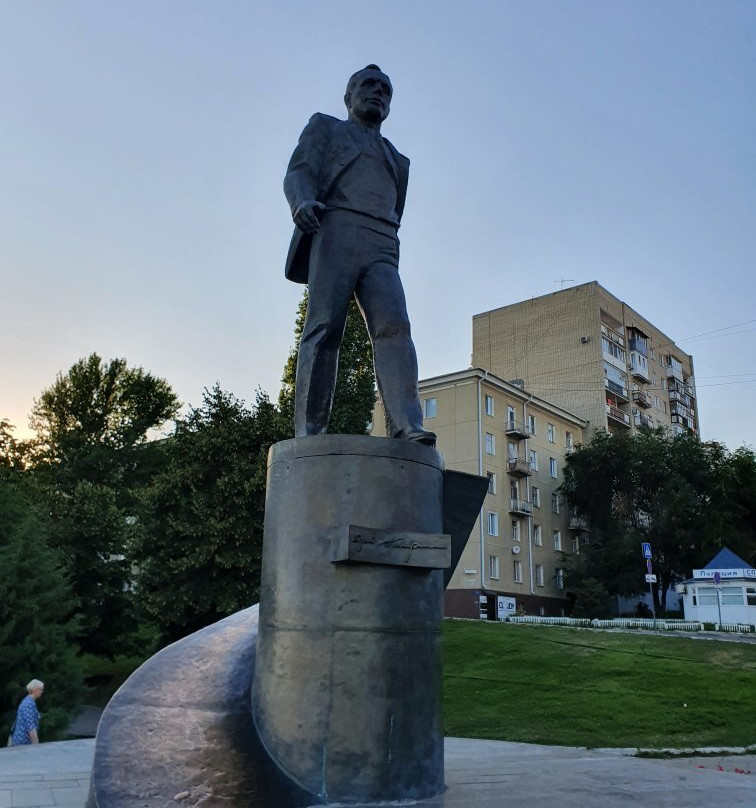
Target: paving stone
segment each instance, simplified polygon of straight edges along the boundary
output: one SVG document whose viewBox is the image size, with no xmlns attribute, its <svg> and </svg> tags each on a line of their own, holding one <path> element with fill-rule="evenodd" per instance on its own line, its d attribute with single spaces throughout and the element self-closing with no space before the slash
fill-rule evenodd
<svg viewBox="0 0 756 808">
<path fill-rule="evenodd" d="M 84 808 L 88 795 L 88 788 L 70 788 L 66 789 L 60 788 L 54 788 L 53 793 L 56 808 Z"/>
<path fill-rule="evenodd" d="M 55 805 L 53 794 L 51 789 L 36 789 L 16 789 L 12 792 L 13 796 L 12 801 L 12 808 L 44 808 Z"/>
</svg>

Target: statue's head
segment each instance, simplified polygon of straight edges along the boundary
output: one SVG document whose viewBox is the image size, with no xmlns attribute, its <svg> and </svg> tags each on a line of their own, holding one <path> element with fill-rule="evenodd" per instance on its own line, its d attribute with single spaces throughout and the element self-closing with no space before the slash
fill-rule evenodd
<svg viewBox="0 0 756 808">
<path fill-rule="evenodd" d="M 393 89 L 389 77 L 381 71 L 380 67 L 374 64 L 370 64 L 352 75 L 348 82 L 344 99 L 350 118 L 372 123 L 380 123 L 388 116 Z"/>
</svg>

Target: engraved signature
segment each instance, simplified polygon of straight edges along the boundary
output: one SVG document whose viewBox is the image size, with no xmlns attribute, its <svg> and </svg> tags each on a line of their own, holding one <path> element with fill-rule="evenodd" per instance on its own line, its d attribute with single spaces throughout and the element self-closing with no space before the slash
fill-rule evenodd
<svg viewBox="0 0 756 808">
<path fill-rule="evenodd" d="M 409 563 L 415 550 L 433 550 L 444 549 L 444 545 L 441 543 L 424 544 L 416 541 L 411 541 L 402 538 L 388 539 L 380 539 L 374 535 L 355 534 L 352 538 L 353 544 L 360 544 L 375 545 L 379 547 L 390 549 L 406 549 L 408 552 L 406 557 L 404 563 Z"/>
</svg>

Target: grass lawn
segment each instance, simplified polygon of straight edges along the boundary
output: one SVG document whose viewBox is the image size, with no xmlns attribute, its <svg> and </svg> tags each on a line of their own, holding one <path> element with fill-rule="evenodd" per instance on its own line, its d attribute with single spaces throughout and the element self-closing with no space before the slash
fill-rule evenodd
<svg viewBox="0 0 756 808">
<path fill-rule="evenodd" d="M 446 735 L 559 745 L 598 747 L 659 747 L 742 746 L 756 743 L 756 644 L 587 630 L 468 621 L 444 621 L 444 722 Z"/>
</svg>

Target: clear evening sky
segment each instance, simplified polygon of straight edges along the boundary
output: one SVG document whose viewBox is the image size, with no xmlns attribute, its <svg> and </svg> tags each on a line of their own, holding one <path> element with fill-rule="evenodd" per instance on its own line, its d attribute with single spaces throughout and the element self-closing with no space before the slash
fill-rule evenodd
<svg viewBox="0 0 756 808">
<path fill-rule="evenodd" d="M 756 252 L 756 2 L 731 0 L 540 0 L 247 2 L 239 0 L 0 1 L 0 413 L 24 433 L 34 397 L 79 358 L 95 351 L 105 358 L 121 357 L 167 379 L 185 404 L 200 405 L 203 389 L 216 383 L 250 402 L 258 385 L 276 397 L 302 288 L 284 280 L 283 263 L 292 227 L 281 184 L 290 153 L 303 126 L 315 110 L 344 117 L 343 94 L 350 73 L 374 61 L 391 76 L 396 94 L 383 132 L 413 162 L 403 227 L 401 268 L 423 378 L 469 366 L 472 314 L 594 279 L 657 325 L 694 356 L 703 438 L 756 446 L 756 314 L 754 267 Z"/>
</svg>

